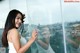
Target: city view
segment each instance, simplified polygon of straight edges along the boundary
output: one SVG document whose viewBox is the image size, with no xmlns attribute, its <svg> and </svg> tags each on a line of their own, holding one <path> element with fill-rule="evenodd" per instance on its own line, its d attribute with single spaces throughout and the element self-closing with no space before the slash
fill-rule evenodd
<svg viewBox="0 0 80 53">
<path fill-rule="evenodd" d="M 37 28 L 41 30 L 39 31 L 44 31 L 40 28 L 48 27 L 49 28 L 50 36 L 50 44 L 53 50 L 57 53 L 64 53 L 64 48 L 63 35 L 62 24 L 58 23 L 57 24 L 49 25 L 38 25 Z M 80 22 L 73 22 L 69 23 L 66 23 L 65 28 L 67 34 L 66 35 L 67 37 L 69 33 L 72 29 L 73 30 L 74 27 L 77 27 L 75 26 L 80 24 Z M 25 37 L 29 36 L 29 30 L 27 30 L 32 28 L 30 28 L 29 24 L 24 24 L 24 28 L 23 32 L 22 32 L 22 36 Z M 1 36 L 3 29 L 0 29 L 0 33 L 1 31 L 0 36 L 0 49 L 2 47 L 1 40 L 2 34 Z M 31 27 L 36 28 L 36 25 L 31 25 Z M 22 29 L 23 27 L 23 26 L 21 27 Z M 23 30 L 19 31 L 21 32 Z M 40 32 L 38 33 L 43 33 L 41 32 Z M 29 28 L 27 27 L 29 26 Z M 31 32 L 30 31 L 30 33 L 31 33 Z M 27 39 L 27 38 L 26 37 L 26 39 Z"/>
</svg>

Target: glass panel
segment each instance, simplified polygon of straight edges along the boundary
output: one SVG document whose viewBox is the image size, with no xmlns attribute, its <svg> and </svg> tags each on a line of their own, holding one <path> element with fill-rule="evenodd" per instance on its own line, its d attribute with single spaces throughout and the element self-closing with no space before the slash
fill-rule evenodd
<svg viewBox="0 0 80 53">
<path fill-rule="evenodd" d="M 33 44 L 31 47 L 31 52 L 34 53 L 39 53 L 37 52 L 42 53 L 64 53 L 64 44 L 63 37 L 62 22 L 61 13 L 60 9 L 61 11 L 60 6 L 60 1 L 58 0 L 54 1 L 56 0 L 33 0 L 35 1 L 31 0 L 27 0 L 27 5 L 28 19 L 29 23 L 27 29 L 28 27 L 28 31 L 25 33 L 29 35 L 25 37 L 27 38 L 25 39 L 29 39 L 31 37 L 31 33 L 33 29 L 37 29 L 38 31 L 38 38 Z M 54 6 L 53 4 L 54 2 Z"/>
<path fill-rule="evenodd" d="M 26 13 L 26 9 L 28 8 L 26 8 L 27 4 L 26 6 L 26 0 L 22 1 L 24 0 L 9 0 L 10 11 L 12 9 L 16 9 L 22 11 L 20 12 Z"/>
<path fill-rule="evenodd" d="M 4 24 L 6 19 L 6 15 L 9 13 L 6 12 L 9 12 L 9 0 L 5 1 L 7 0 L 4 0 L 0 1 L 0 28 L 3 28 L 4 26 Z M 5 9 L 6 9 L 6 10 L 5 11 Z"/>
<path fill-rule="evenodd" d="M 1 43 L 2 34 L 4 26 L 6 19 L 6 17 L 9 11 L 9 0 L 0 0 L 0 53 L 7 53 L 6 50 L 6 48 L 2 47 L 2 41 Z"/>
<path fill-rule="evenodd" d="M 79 35 L 80 31 L 80 14 L 79 16 L 80 12 L 80 3 L 76 2 L 64 2 L 63 8 L 64 8 L 63 14 L 64 22 L 65 30 L 66 44 L 67 53 L 80 53 L 80 33 Z"/>
</svg>

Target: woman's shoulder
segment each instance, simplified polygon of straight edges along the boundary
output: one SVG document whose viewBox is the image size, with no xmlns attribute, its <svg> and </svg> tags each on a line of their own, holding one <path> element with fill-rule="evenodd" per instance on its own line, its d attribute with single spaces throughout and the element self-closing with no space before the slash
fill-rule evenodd
<svg viewBox="0 0 80 53">
<path fill-rule="evenodd" d="M 18 35 L 19 33 L 17 29 L 15 28 L 13 28 L 9 30 L 8 33 L 8 34 L 13 35 Z"/>
<path fill-rule="evenodd" d="M 17 29 L 13 28 L 14 29 L 10 29 L 8 32 L 7 37 L 9 41 L 13 41 L 11 40 L 18 37 L 20 37 Z M 14 37 L 14 38 L 13 39 L 13 37 Z"/>
<path fill-rule="evenodd" d="M 14 33 L 19 31 L 15 28 L 10 29 L 8 32 L 10 33 Z"/>
</svg>

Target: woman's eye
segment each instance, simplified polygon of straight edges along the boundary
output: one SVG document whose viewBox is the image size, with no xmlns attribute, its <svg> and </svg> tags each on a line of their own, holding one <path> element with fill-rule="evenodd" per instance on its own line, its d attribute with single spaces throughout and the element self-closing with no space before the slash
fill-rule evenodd
<svg viewBox="0 0 80 53">
<path fill-rule="evenodd" d="M 19 19 L 18 17 L 17 19 Z"/>
</svg>

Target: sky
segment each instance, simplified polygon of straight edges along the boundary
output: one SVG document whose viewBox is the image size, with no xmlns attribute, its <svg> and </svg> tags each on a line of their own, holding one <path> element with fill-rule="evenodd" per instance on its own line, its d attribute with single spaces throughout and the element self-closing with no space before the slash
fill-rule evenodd
<svg viewBox="0 0 80 53">
<path fill-rule="evenodd" d="M 71 3 L 64 3 L 63 8 L 63 18 L 65 22 L 66 22 L 79 21 L 80 21 L 80 2 L 75 2 Z"/>
<path fill-rule="evenodd" d="M 61 23 L 62 21 L 62 17 L 65 22 L 77 21 L 75 20 L 79 21 L 80 20 L 79 16 L 80 17 L 79 13 L 80 15 L 80 3 L 75 3 L 77 2 L 72 3 L 68 2 L 69 3 L 66 3 L 62 0 L 61 1 L 62 1 L 60 5 L 60 1 L 61 0 L 23 0 L 25 1 L 21 0 L 2 0 L 4 1 L 0 2 L 0 21 L 1 19 L 0 24 L 0 28 L 3 28 L 5 23 L 6 19 L 7 16 L 9 11 L 13 9 L 18 9 L 19 10 L 26 15 L 26 18 L 24 20 L 26 25 L 26 23 L 33 24 L 39 25 L 37 24 L 45 25 L 50 24 Z M 61 13 L 62 11 L 62 15 L 61 17 Z"/>
</svg>

